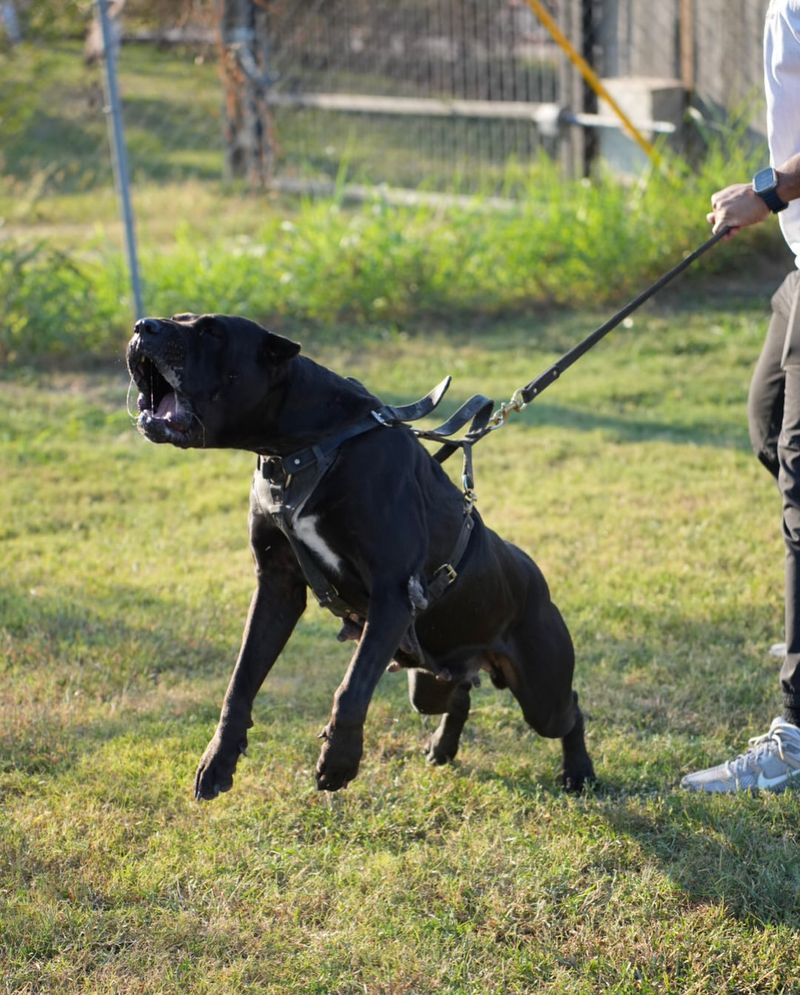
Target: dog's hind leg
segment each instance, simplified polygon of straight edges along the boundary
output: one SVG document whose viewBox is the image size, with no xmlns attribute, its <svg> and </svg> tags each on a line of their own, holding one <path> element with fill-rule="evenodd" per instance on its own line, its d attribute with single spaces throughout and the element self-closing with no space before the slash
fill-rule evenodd
<svg viewBox="0 0 800 995">
<path fill-rule="evenodd" d="M 593 766 L 585 744 L 583 715 L 578 705 L 578 693 L 573 692 L 575 704 L 575 722 L 571 731 L 561 738 L 563 756 L 562 773 L 561 778 L 563 786 L 567 792 L 578 793 L 583 789 L 584 785 L 594 783 L 595 777 Z"/>
<path fill-rule="evenodd" d="M 540 736 L 562 739 L 563 761 L 561 783 L 568 792 L 580 792 L 585 784 L 594 780 L 594 771 L 585 745 L 583 716 L 577 702 L 577 694 L 571 689 L 574 666 L 574 651 L 568 631 L 558 610 L 552 602 L 537 600 L 518 627 L 511 641 L 511 650 L 500 664 L 502 675 L 521 707 L 526 721 Z"/>
<path fill-rule="evenodd" d="M 521 682 L 512 678 L 509 682 L 509 686 L 521 707 L 526 721 L 538 734 L 548 738 L 561 738 L 563 758 L 561 776 L 562 785 L 569 793 L 579 793 L 586 783 L 595 781 L 594 769 L 585 744 L 583 715 L 577 703 L 578 697 L 576 692 L 569 690 L 568 707 L 557 707 L 551 712 L 543 713 L 541 706 L 542 699 L 534 703 L 528 695 L 525 681 Z"/>
<path fill-rule="evenodd" d="M 471 682 L 442 681 L 427 673 L 417 670 L 409 670 L 408 675 L 410 700 L 413 707 L 423 715 L 442 715 L 441 722 L 427 744 L 425 752 L 429 763 L 441 765 L 453 760 L 457 754 L 461 733 L 469 714 Z"/>
</svg>

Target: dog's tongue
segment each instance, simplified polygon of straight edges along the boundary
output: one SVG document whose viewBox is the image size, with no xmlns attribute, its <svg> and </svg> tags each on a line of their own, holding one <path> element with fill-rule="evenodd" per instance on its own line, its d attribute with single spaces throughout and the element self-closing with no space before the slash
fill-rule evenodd
<svg viewBox="0 0 800 995">
<path fill-rule="evenodd" d="M 179 409 L 179 406 L 176 394 L 173 392 L 168 392 L 160 402 L 156 413 L 157 417 L 171 420 Z"/>
<path fill-rule="evenodd" d="M 156 416 L 169 422 L 176 428 L 181 429 L 185 429 L 191 421 L 191 415 L 186 409 L 182 407 L 179 399 L 175 392 L 168 392 L 160 402 L 156 414 Z"/>
</svg>

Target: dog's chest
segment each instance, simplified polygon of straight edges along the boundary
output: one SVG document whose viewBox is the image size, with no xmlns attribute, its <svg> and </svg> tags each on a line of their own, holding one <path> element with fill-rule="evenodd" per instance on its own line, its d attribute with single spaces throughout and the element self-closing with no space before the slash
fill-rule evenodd
<svg viewBox="0 0 800 995">
<path fill-rule="evenodd" d="M 294 522 L 294 533 L 297 539 L 308 549 L 321 560 L 324 565 L 338 574 L 342 568 L 342 563 L 339 557 L 321 535 L 318 526 L 319 516 L 300 514 Z"/>
<path fill-rule="evenodd" d="M 292 541 L 300 543 L 306 549 L 321 563 L 326 570 L 340 575 L 342 571 L 342 559 L 323 537 L 319 527 L 319 515 L 306 513 L 301 509 L 310 493 L 297 494 L 289 495 L 290 501 L 286 501 L 286 492 L 282 490 L 278 491 L 257 472 L 254 477 L 254 485 L 257 501 L 262 510 L 270 515 L 284 532 L 290 531 Z"/>
</svg>

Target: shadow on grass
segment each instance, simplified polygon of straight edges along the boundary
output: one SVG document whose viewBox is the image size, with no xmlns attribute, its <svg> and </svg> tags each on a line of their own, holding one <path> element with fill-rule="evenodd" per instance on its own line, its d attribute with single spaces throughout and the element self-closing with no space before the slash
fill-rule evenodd
<svg viewBox="0 0 800 995">
<path fill-rule="evenodd" d="M 208 613 L 193 632 L 185 608 L 139 589 L 115 585 L 96 607 L 82 603 L 69 593 L 53 594 L 23 591 L 7 586 L 0 588 L 0 635 L 4 635 L 4 686 L 9 693 L 8 702 L 18 703 L 0 729 L 0 770 L 56 775 L 108 740 L 129 733 L 147 723 L 162 721 L 171 707 L 168 693 L 156 693 L 163 682 L 169 687 L 182 679 L 211 683 L 226 672 L 236 649 L 217 630 L 218 611 Z M 199 709 L 211 723 L 218 711 L 217 695 L 212 695 Z"/>
<path fill-rule="evenodd" d="M 693 903 L 720 903 L 727 913 L 744 922 L 762 924 L 781 923 L 796 929 L 800 924 L 800 856 L 796 844 L 797 819 L 800 808 L 796 794 L 777 798 L 735 797 L 716 798 L 676 793 L 666 798 L 655 814 L 643 812 L 640 805 L 623 801 L 611 806 L 602 806 L 603 816 L 615 834 L 632 839 L 658 864 L 671 880 Z"/>
<path fill-rule="evenodd" d="M 112 179 L 110 166 L 97 153 L 105 139 L 105 127 L 101 115 L 94 120 L 71 121 L 38 107 L 13 139 L 5 147 L 5 175 L 24 183 L 30 183 L 42 170 L 46 170 L 49 187 L 64 192 L 84 191 L 102 183 L 110 183 Z M 64 157 L 60 163 L 52 164 L 52 148 L 77 151 L 73 158 Z"/>
<path fill-rule="evenodd" d="M 55 657 L 55 663 L 66 674 L 81 675 L 88 660 L 93 661 L 92 670 L 98 685 L 105 679 L 107 692 L 112 693 L 138 675 L 153 678 L 164 672 L 185 676 L 208 672 L 221 653 L 230 653 L 230 647 L 216 629 L 217 610 L 207 611 L 191 631 L 190 610 L 160 596 L 132 586 L 113 585 L 93 607 L 79 602 L 73 592 L 51 594 L 36 590 L 28 592 L 0 585 L 0 619 L 9 635 L 20 637 L 20 654 L 29 653 L 32 646 Z M 12 651 L 9 659 L 12 665 L 16 656 Z M 100 669 L 101 659 L 106 668 L 105 674 Z"/>
<path fill-rule="evenodd" d="M 576 804 L 576 819 L 601 817 L 616 837 L 630 838 L 691 903 L 721 905 L 727 914 L 747 924 L 778 923 L 800 927 L 800 851 L 796 846 L 800 793 L 723 796 L 692 795 L 678 786 L 683 773 L 726 761 L 747 747 L 748 732 L 763 719 L 763 729 L 780 709 L 778 662 L 763 654 L 753 653 L 753 642 L 760 643 L 758 632 L 769 632 L 769 613 L 765 608 L 700 621 L 682 616 L 639 615 L 636 623 L 641 636 L 619 641 L 602 636 L 582 655 L 579 636 L 576 682 L 587 719 L 587 746 L 594 756 L 598 782 L 584 797 L 572 802 L 563 795 L 563 805 Z M 522 772 L 508 775 L 487 764 L 471 764 L 470 775 L 477 783 L 500 784 L 524 803 L 535 803 L 545 794 L 557 802 L 560 792 L 555 774 L 532 781 Z M 520 735 L 521 749 L 534 752 L 541 741 L 534 735 Z M 732 745 L 720 745 L 720 732 Z"/>
</svg>

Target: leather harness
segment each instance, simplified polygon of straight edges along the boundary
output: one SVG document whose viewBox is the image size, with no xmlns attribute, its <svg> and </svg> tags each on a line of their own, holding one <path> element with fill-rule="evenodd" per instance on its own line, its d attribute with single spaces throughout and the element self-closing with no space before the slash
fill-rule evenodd
<svg viewBox="0 0 800 995">
<path fill-rule="evenodd" d="M 298 537 L 296 531 L 298 517 L 335 459 L 338 451 L 345 442 L 379 428 L 406 427 L 416 436 L 442 443 L 433 458 L 441 463 L 460 447 L 464 457 L 462 483 L 465 500 L 463 522 L 449 559 L 434 571 L 426 585 L 427 604 L 438 598 L 455 581 L 475 524 L 471 448 L 484 429 L 492 411 L 493 401 L 481 395 L 474 395 L 440 426 L 430 431 L 418 430 L 407 424 L 431 413 L 438 405 L 452 381 L 449 375 L 427 395 L 416 402 L 402 406 L 382 405 L 370 411 L 368 416 L 320 439 L 317 443 L 285 456 L 259 454 L 257 468 L 266 485 L 267 501 L 262 502 L 258 486 L 254 490 L 261 510 L 271 516 L 290 544 L 308 585 L 322 607 L 343 618 L 353 616 L 353 610 L 341 597 L 316 558 Z M 450 437 L 469 421 L 471 425 L 464 439 L 454 440 Z"/>
</svg>

